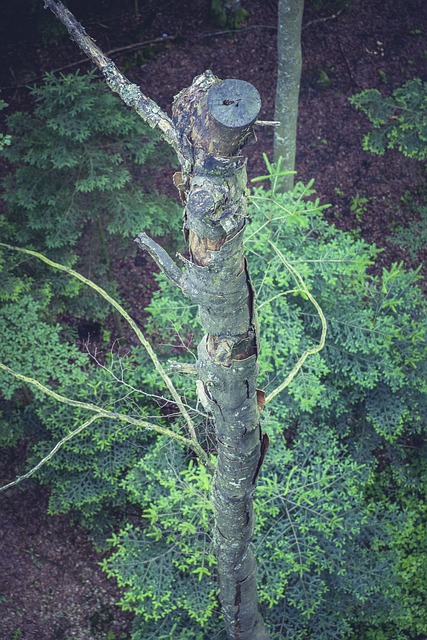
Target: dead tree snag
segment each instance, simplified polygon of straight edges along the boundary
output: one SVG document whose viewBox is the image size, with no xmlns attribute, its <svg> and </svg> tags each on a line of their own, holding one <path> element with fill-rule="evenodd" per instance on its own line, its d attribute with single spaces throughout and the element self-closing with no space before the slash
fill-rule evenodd
<svg viewBox="0 0 427 640">
<path fill-rule="evenodd" d="M 206 333 L 198 348 L 197 385 L 200 401 L 212 416 L 216 435 L 218 458 L 213 480 L 212 493 L 215 512 L 215 541 L 221 600 L 227 634 L 230 640 L 269 640 L 257 603 L 256 562 L 250 546 L 253 533 L 253 496 L 259 471 L 267 449 L 268 437 L 261 432 L 259 413 L 263 394 L 256 389 L 259 346 L 253 291 L 243 250 L 243 236 L 246 220 L 246 160 L 240 153 L 243 146 L 255 137 L 252 130 L 261 105 L 258 91 L 249 83 L 237 80 L 219 80 L 209 70 L 195 79 L 191 86 L 181 91 L 174 101 L 172 120 L 134 84 L 130 83 L 94 43 L 74 17 L 61 2 L 43 0 L 67 27 L 72 37 L 101 70 L 110 86 L 152 126 L 158 127 L 176 151 L 181 164 L 181 172 L 173 177 L 184 203 L 184 232 L 189 248 L 189 259 L 182 258 L 183 268 L 178 267 L 163 249 L 143 232 L 136 238 L 139 245 L 148 251 L 171 281 L 199 307 L 201 322 Z"/>
</svg>

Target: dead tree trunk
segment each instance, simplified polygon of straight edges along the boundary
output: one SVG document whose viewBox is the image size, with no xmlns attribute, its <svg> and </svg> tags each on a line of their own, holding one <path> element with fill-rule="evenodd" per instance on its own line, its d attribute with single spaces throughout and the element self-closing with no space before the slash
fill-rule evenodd
<svg viewBox="0 0 427 640">
<path fill-rule="evenodd" d="M 199 379 L 198 392 L 202 405 L 213 415 L 218 451 L 218 459 L 212 490 L 215 513 L 215 542 L 220 584 L 220 595 L 228 637 L 237 640 L 263 640 L 268 638 L 257 604 L 256 577 L 256 562 L 250 547 L 253 530 L 253 494 L 266 446 L 267 437 L 261 434 L 256 386 L 258 343 L 253 293 L 242 245 L 246 216 L 246 161 L 239 153 L 242 146 L 253 137 L 252 127 L 260 108 L 259 94 L 253 86 L 246 82 L 235 80 L 218 81 L 210 71 L 193 80 L 193 84 L 178 95 L 173 105 L 174 123 L 181 139 L 189 143 L 186 153 L 190 169 L 174 176 L 185 203 L 184 227 L 189 246 L 189 260 L 184 260 L 184 272 L 180 271 L 144 233 L 138 237 L 138 242 L 147 248 L 160 266 L 191 300 L 199 305 L 200 318 L 206 333 L 198 348 L 197 370 Z"/>
<path fill-rule="evenodd" d="M 220 581 L 220 595 L 228 637 L 237 639 L 260 640 L 268 637 L 258 611 L 256 587 L 256 563 L 250 547 L 253 530 L 253 494 L 262 458 L 263 449 L 256 390 L 257 358 L 259 348 L 254 305 L 254 296 L 244 255 L 242 242 L 246 216 L 245 190 L 246 186 L 246 162 L 239 152 L 244 143 L 253 136 L 252 126 L 260 110 L 260 98 L 255 88 L 246 82 L 231 80 L 220 82 L 209 73 L 205 73 L 177 97 L 174 110 L 178 130 L 191 141 L 194 160 L 191 173 L 186 180 L 185 228 L 188 235 L 190 259 L 186 266 L 186 294 L 199 304 L 201 321 L 207 333 L 198 347 L 199 394 L 204 405 L 213 414 L 218 450 L 218 461 L 212 489 L 215 512 L 215 541 Z"/>
<path fill-rule="evenodd" d="M 183 170 L 173 176 L 184 203 L 184 230 L 189 248 L 189 259 L 182 258 L 185 267 L 181 270 L 160 246 L 143 233 L 136 240 L 155 260 L 166 275 L 193 301 L 199 305 L 200 319 L 206 333 L 198 348 L 197 372 L 199 380 L 197 387 L 201 402 L 212 415 L 216 434 L 218 456 L 212 491 L 215 514 L 215 541 L 221 600 L 227 634 L 230 640 L 268 640 L 269 637 L 258 609 L 256 579 L 256 562 L 250 546 L 253 533 L 253 496 L 268 442 L 260 427 L 258 401 L 262 393 L 256 390 L 257 363 L 259 347 L 254 304 L 254 294 L 243 252 L 243 235 L 246 219 L 246 161 L 239 153 L 243 145 L 254 137 L 252 128 L 260 109 L 260 95 L 250 83 L 236 80 L 219 81 L 209 70 L 195 79 L 190 87 L 180 92 L 173 103 L 173 121 L 135 85 L 131 84 L 96 46 L 61 2 L 43 0 L 67 27 L 71 35 L 101 70 L 112 88 L 150 124 L 159 128 L 177 152 Z"/>
</svg>

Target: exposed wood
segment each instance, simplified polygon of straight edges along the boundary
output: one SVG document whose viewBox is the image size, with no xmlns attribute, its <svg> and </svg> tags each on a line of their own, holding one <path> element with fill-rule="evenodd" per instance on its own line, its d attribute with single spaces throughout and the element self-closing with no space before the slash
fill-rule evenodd
<svg viewBox="0 0 427 640">
<path fill-rule="evenodd" d="M 255 88 L 246 82 L 231 80 L 220 81 L 209 72 L 195 79 L 193 85 L 178 95 L 173 107 L 174 121 L 181 136 L 191 141 L 193 161 L 191 172 L 186 176 L 185 219 L 191 259 L 186 261 L 183 291 L 199 305 L 201 322 L 207 333 L 198 347 L 199 396 L 204 407 L 212 413 L 217 442 L 218 460 L 212 488 L 215 516 L 214 536 L 220 583 L 220 596 L 228 638 L 232 640 L 265 640 L 269 637 L 257 607 L 256 562 L 250 546 L 253 533 L 253 495 L 257 478 L 266 450 L 266 439 L 261 433 L 256 385 L 258 345 L 254 304 L 254 295 L 243 253 L 243 234 L 246 218 L 246 178 L 245 159 L 239 154 L 244 144 L 253 139 L 253 129 L 260 107 L 259 95 Z"/>
</svg>

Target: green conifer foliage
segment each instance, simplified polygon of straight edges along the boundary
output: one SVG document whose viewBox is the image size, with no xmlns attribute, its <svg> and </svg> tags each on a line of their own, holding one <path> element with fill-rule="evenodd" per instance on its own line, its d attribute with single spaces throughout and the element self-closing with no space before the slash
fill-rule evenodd
<svg viewBox="0 0 427 640">
<path fill-rule="evenodd" d="M 260 602 L 274 640 L 349 638 L 373 639 L 383 629 L 393 628 L 396 639 L 415 638 L 427 631 L 427 618 L 418 605 L 425 574 L 418 574 L 414 592 L 408 587 L 416 566 L 423 570 L 425 510 L 413 490 L 420 482 L 425 454 L 425 416 L 427 412 L 426 361 L 426 303 L 417 286 L 418 275 L 397 265 L 375 277 L 368 272 L 377 254 L 376 248 L 328 225 L 310 187 L 299 185 L 286 195 L 258 188 L 254 190 L 246 246 L 257 292 L 261 337 L 261 373 L 267 395 L 297 364 L 302 353 L 319 343 L 322 321 L 291 268 L 297 271 L 320 306 L 328 324 L 327 347 L 307 360 L 288 387 L 265 407 L 264 427 L 271 441 L 259 483 L 254 545 L 260 562 Z M 112 541 L 116 551 L 103 566 L 125 589 L 122 606 L 137 612 L 133 640 L 141 640 L 155 633 L 156 637 L 211 638 L 218 632 L 217 613 L 210 603 L 216 588 L 214 565 L 209 565 L 209 490 L 182 452 L 178 457 L 158 442 L 147 459 L 125 476 L 122 485 L 143 512 L 143 527 L 126 527 Z M 174 289 L 160 276 L 161 288 L 150 305 L 154 327 L 168 342 L 176 327 L 182 326 L 180 302 Z M 185 360 L 192 362 L 192 335 L 179 336 Z M 197 318 L 186 308 L 190 331 L 197 333 Z M 200 428 L 209 443 L 207 419 L 200 416 Z M 403 530 L 409 500 L 413 514 Z M 187 564 L 187 550 L 192 548 L 195 565 Z M 286 258 L 287 267 L 273 248 L 274 244 Z M 418 545 L 410 543 L 411 532 L 417 535 Z M 160 459 L 152 457 L 159 446 Z"/>
<path fill-rule="evenodd" d="M 369 119 L 373 128 L 364 138 L 364 149 L 382 155 L 388 147 L 397 149 L 407 156 L 423 160 L 427 160 L 427 83 L 419 78 L 415 78 L 394 89 L 391 96 L 385 97 L 376 89 L 367 89 L 351 97 L 350 102 L 364 113 Z"/>
<path fill-rule="evenodd" d="M 246 248 L 254 278 L 261 335 L 261 380 L 267 395 L 297 366 L 298 373 L 264 409 L 264 425 L 271 442 L 260 479 L 254 544 L 260 563 L 260 602 L 273 640 L 379 639 L 388 637 L 417 640 L 427 634 L 427 617 L 421 604 L 425 587 L 426 513 L 424 503 L 426 470 L 427 360 L 427 303 L 417 287 L 418 274 L 396 265 L 378 275 L 369 274 L 378 249 L 327 224 L 311 186 L 297 185 L 291 193 L 276 192 L 270 175 L 271 190 L 256 187 L 252 193 Z M 67 443 L 42 470 L 42 479 L 52 487 L 51 512 L 72 511 L 81 514 L 89 527 L 111 527 L 114 512 L 124 523 L 111 539 L 112 553 L 102 566 L 124 589 L 122 608 L 136 613 L 132 640 L 149 638 L 205 640 L 221 636 L 215 564 L 212 548 L 212 512 L 209 474 L 174 441 L 103 419 Z M 145 394 L 159 389 L 159 379 L 141 353 L 120 360 L 111 354 L 101 369 L 81 365 L 70 380 L 59 374 L 54 382 L 60 393 L 137 416 L 180 427 L 170 410 L 164 416 Z M 149 305 L 157 340 L 169 344 L 178 327 L 177 359 L 191 364 L 199 326 L 194 308 L 184 308 L 176 290 L 160 276 L 160 288 Z M 39 440 L 30 463 L 34 464 L 85 418 L 80 409 L 55 404 L 48 399 L 32 408 Z M 208 416 L 202 406 L 192 410 L 202 440 L 214 455 Z M 177 384 L 188 406 L 194 406 L 194 381 L 177 375 Z M 320 343 L 323 316 L 328 326 L 326 347 L 300 364 L 302 355 Z M 22 355 L 21 367 L 30 366 Z"/>
<path fill-rule="evenodd" d="M 376 89 L 368 89 L 355 95 L 350 99 L 351 103 L 367 115 L 373 127 L 363 138 L 363 149 L 381 155 L 388 149 L 397 149 L 405 156 L 425 163 L 427 159 L 427 83 L 419 78 L 415 78 L 394 89 L 391 96 L 385 97 Z M 402 207 L 405 214 L 399 219 L 408 220 L 408 224 L 397 224 L 387 240 L 404 248 L 409 264 L 425 264 L 425 252 L 427 241 L 427 220 L 426 185 L 425 180 L 418 192 L 405 194 L 398 206 Z"/>
<path fill-rule="evenodd" d="M 51 487 L 49 506 L 50 513 L 78 513 L 83 524 L 90 529 L 100 544 L 105 544 L 105 537 L 117 522 L 123 518 L 127 501 L 130 514 L 128 495 L 123 489 L 120 481 L 124 473 L 133 468 L 144 456 L 153 436 L 139 427 L 104 418 L 74 438 L 55 455 L 39 473 L 38 479 Z M 87 354 L 81 354 L 84 363 L 75 373 L 76 380 L 65 381 L 57 387 L 60 394 L 98 405 L 108 410 L 139 418 L 146 417 L 160 425 L 165 424 L 158 405 L 149 395 L 159 388 L 160 383 L 143 354 L 139 353 L 130 354 L 122 360 L 117 354 L 102 355 L 104 362 L 102 367 L 93 363 Z M 79 407 L 74 409 L 49 399 L 36 405 L 35 411 L 42 434 L 33 446 L 28 465 L 33 466 L 50 451 L 59 440 L 86 420 L 88 415 L 86 410 Z"/>
<path fill-rule="evenodd" d="M 1 153 L 4 149 L 4 148 L 11 144 L 11 136 L 7 134 L 6 135 L 0 132 L 0 151 Z M 2 100 L 0 100 L 0 111 L 8 106 L 6 102 Z"/>
<path fill-rule="evenodd" d="M 47 75 L 43 85 L 32 90 L 35 101 L 34 114 L 16 113 L 8 117 L 8 126 L 15 143 L 4 153 L 15 169 L 3 182 L 5 197 L 13 224 L 13 236 L 8 239 L 15 243 L 47 252 L 52 257 L 70 265 L 78 261 L 78 268 L 87 275 L 96 278 L 113 292 L 111 257 L 119 254 L 125 247 L 127 255 L 133 251 L 133 243 L 129 240 L 143 229 L 148 229 L 152 235 L 166 234 L 178 225 L 179 215 L 177 205 L 158 193 L 152 184 L 154 177 L 153 168 L 171 158 L 168 150 L 160 144 L 159 136 L 123 105 L 92 73 L 86 75 L 74 74 L 63 76 Z M 73 298 L 75 304 L 68 303 L 68 310 L 86 316 L 102 316 L 106 312 L 104 307 L 94 308 L 80 289 L 80 296 Z M 62 277 L 55 292 L 61 295 Z M 37 266 L 36 278 L 42 275 Z"/>
</svg>

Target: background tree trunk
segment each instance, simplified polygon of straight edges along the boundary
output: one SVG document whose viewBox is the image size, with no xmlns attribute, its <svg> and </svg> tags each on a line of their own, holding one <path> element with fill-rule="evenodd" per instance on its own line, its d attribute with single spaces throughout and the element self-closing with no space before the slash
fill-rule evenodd
<svg viewBox="0 0 427 640">
<path fill-rule="evenodd" d="M 277 162 L 280 156 L 282 159 L 281 170 L 295 171 L 295 166 L 298 105 L 302 64 L 301 47 L 301 30 L 304 0 L 279 0 L 277 45 L 278 49 L 278 70 L 275 107 L 275 119 L 281 124 L 274 129 L 274 161 Z M 283 190 L 289 190 L 293 188 L 294 182 L 294 174 L 289 174 L 282 179 L 281 186 Z"/>
</svg>

